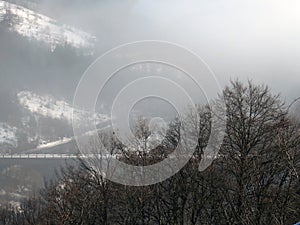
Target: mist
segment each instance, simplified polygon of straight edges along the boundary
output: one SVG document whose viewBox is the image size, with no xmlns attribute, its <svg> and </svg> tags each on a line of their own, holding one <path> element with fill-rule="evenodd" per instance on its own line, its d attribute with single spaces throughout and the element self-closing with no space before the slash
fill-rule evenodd
<svg viewBox="0 0 300 225">
<path fill-rule="evenodd" d="M 270 223 L 291 224 L 299 219 L 299 197 L 300 87 L 300 0 L 188 0 L 184 1 L 174 0 L 0 0 L 0 161 L 0 221 L 20 220 L 12 224 L 52 223 L 88 223 L 111 224 L 106 221 L 125 218 L 128 224 L 230 224 Z M 152 171 L 147 183 L 133 182 L 144 176 L 144 169 L 138 166 L 152 167 L 178 154 L 178 159 L 190 157 L 181 168 L 165 165 Z M 103 157 L 113 159 L 112 168 L 119 159 L 122 164 L 130 163 L 131 173 L 125 167 L 118 172 L 98 171 L 98 163 Z M 148 189 L 132 189 L 129 186 L 151 185 Z M 44 186 L 44 181 L 55 177 L 49 188 Z M 35 193 L 44 193 L 43 202 L 30 196 L 40 197 Z M 89 153 L 96 153 L 95 166 L 88 161 L 93 159 Z M 110 174 L 117 174 L 121 180 L 109 180 Z M 177 175 L 159 176 L 168 171 L 176 171 Z M 75 168 L 63 169 L 70 160 Z M 90 219 L 103 211 L 103 218 Z M 32 219 L 36 221 L 19 222 L 23 219 Z M 77 205 L 87 209 L 76 211 Z M 72 207 L 58 207 L 62 203 Z"/>
<path fill-rule="evenodd" d="M 179 44 L 197 53 L 213 70 L 222 86 L 228 84 L 229 80 L 237 78 L 244 80 L 250 79 L 257 83 L 267 83 L 274 92 L 280 92 L 288 101 L 300 95 L 299 88 L 300 80 L 298 79 L 300 70 L 300 45 L 299 41 L 300 35 L 300 2 L 295 0 L 287 1 L 268 1 L 251 0 L 241 2 L 235 0 L 199 1 L 150 1 L 62 1 L 43 1 L 40 10 L 66 23 L 77 26 L 96 35 L 98 39 L 99 55 L 111 48 L 124 43 L 142 40 L 162 40 Z"/>
</svg>

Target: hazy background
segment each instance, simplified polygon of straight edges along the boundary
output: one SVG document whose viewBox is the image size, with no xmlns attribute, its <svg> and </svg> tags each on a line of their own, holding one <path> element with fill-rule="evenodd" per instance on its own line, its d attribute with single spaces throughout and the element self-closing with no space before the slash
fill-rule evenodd
<svg viewBox="0 0 300 225">
<path fill-rule="evenodd" d="M 222 87 L 229 83 L 231 79 L 238 78 L 243 81 L 250 79 L 259 84 L 263 83 L 268 85 L 275 94 L 280 93 L 283 99 L 288 103 L 300 95 L 300 2 L 296 0 L 281 1 L 277 0 L 247 0 L 243 1 L 233 0 L 215 0 L 187 1 L 171 0 L 159 1 L 131 0 L 100 1 L 92 0 L 81 1 L 67 0 L 11 0 L 11 2 L 24 3 L 30 2 L 30 9 L 55 19 L 60 23 L 67 24 L 88 32 L 96 36 L 97 40 L 94 50 L 94 55 L 82 55 L 67 46 L 59 46 L 52 52 L 42 44 L 8 31 L 4 25 L 0 25 L 0 121 L 8 121 L 14 125 L 17 118 L 22 118 L 24 109 L 17 105 L 15 95 L 21 91 L 27 90 L 41 95 L 49 94 L 58 99 L 63 99 L 71 105 L 76 87 L 82 75 L 87 68 L 96 58 L 112 48 L 125 43 L 143 40 L 162 40 L 179 44 L 197 53 L 212 69 Z M 134 73 L 132 70 L 119 72 L 123 75 L 118 77 L 106 85 L 104 97 L 105 103 L 101 102 L 99 106 L 106 109 L 120 89 L 133 79 L 143 75 L 143 71 Z M 166 70 L 166 76 L 174 77 L 175 72 Z M 183 84 L 189 89 L 188 82 L 178 79 Z M 141 103 L 141 108 L 147 108 L 145 104 Z M 161 103 L 156 109 L 162 109 Z"/>
<path fill-rule="evenodd" d="M 288 100 L 300 95 L 299 85 L 300 59 L 300 2 L 296 0 L 281 1 L 277 0 L 248 0 L 244 1 L 232 0 L 223 0 L 181 1 L 177 0 L 153 1 L 117 1 L 78 1 L 63 0 L 48 1 L 44 0 L 39 8 L 43 12 L 66 23 L 75 25 L 96 35 L 99 41 L 100 53 L 117 45 L 128 42 L 146 39 L 158 39 L 178 43 L 194 51 L 205 60 L 216 74 L 221 84 L 226 84 L 230 78 L 250 79 L 259 83 L 267 83 L 274 91 L 282 93 Z"/>
<path fill-rule="evenodd" d="M 13 38 L 1 31 L 0 38 L 0 54 L 1 66 L 0 81 L 1 89 L 10 89 L 15 86 L 20 89 L 33 88 L 64 96 L 70 101 L 78 80 L 86 68 L 97 56 L 118 45 L 133 41 L 154 39 L 168 41 L 180 44 L 196 52 L 213 70 L 222 86 L 228 83 L 230 79 L 238 78 L 242 80 L 251 79 L 258 83 L 266 83 L 276 92 L 280 92 L 288 101 L 300 95 L 299 85 L 300 59 L 300 2 L 296 0 L 281 1 L 277 0 L 248 0 L 244 1 L 232 0 L 223 0 L 181 1 L 177 0 L 153 1 L 139 0 L 125 1 L 118 0 L 112 1 L 104 0 L 100 1 L 92 0 L 83 1 L 75 0 L 33 0 L 35 10 L 56 19 L 60 22 L 75 26 L 93 34 L 97 37 L 97 52 L 93 57 L 77 58 L 71 53 L 57 51 L 54 55 L 47 52 L 41 53 L 41 49 L 35 49 L 24 40 L 20 41 L 18 37 Z"/>
<path fill-rule="evenodd" d="M 6 24 L 0 22 L 0 153 L 41 152 L 38 147 L 51 143 L 53 147 L 45 148 L 42 152 L 53 153 L 77 152 L 75 141 L 60 143 L 65 138 L 72 138 L 73 132 L 70 118 L 63 116 L 64 112 L 52 110 L 64 108 L 70 111 L 75 89 L 83 73 L 95 59 L 113 47 L 130 42 L 144 40 L 159 40 L 177 43 L 197 53 L 212 69 L 222 87 L 229 83 L 231 79 L 252 80 L 257 84 L 267 84 L 275 94 L 280 93 L 287 104 L 300 95 L 300 0 L 197 0 L 193 1 L 167 0 L 63 0 L 8 0 L 18 4 L 29 5 L 30 9 L 55 19 L 58 24 L 67 24 L 88 32 L 97 38 L 93 55 L 85 54 L 68 46 L 58 46 L 52 51 L 43 43 L 19 35 L 9 30 Z M 0 173 L 0 206 L 2 200 L 10 200 L 5 193 L 16 193 L 21 196 L 29 194 L 16 189 L 18 183 L 15 174 L 26 178 L 33 171 L 24 169 L 30 165 L 35 166 L 32 162 L 27 163 L 11 160 L 1 164 Z M 149 74 L 147 65 L 140 70 L 129 68 L 122 71 L 105 86 L 102 102 L 98 104 L 103 113 L 109 113 L 109 106 L 119 91 L 129 82 L 141 76 L 151 75 L 157 68 L 153 67 Z M 147 99 L 136 104 L 130 119 L 142 111 L 150 116 L 156 115 L 164 118 L 176 114 L 173 108 L 164 101 L 156 99 Z M 49 175 L 61 162 L 53 163 L 53 168 L 47 164 L 38 162 L 34 169 L 37 174 L 34 182 L 28 184 L 29 190 L 36 184 L 40 184 L 41 177 Z M 192 84 L 173 68 L 160 68 L 163 72 L 163 76 L 172 78 L 193 94 Z M 31 110 L 19 103 L 18 93 L 24 92 L 36 110 Z M 13 173 L 3 177 L 4 172 L 13 167 Z M 300 104 L 295 108 L 295 112 L 300 116 Z M 199 101 L 203 100 L 203 92 L 199 97 Z M 56 102 L 61 99 L 65 102 Z M 44 110 L 41 114 L 40 109 Z"/>
<path fill-rule="evenodd" d="M 16 93 L 26 90 L 42 95 L 49 94 L 58 99 L 62 99 L 71 104 L 77 84 L 82 75 L 87 68 L 96 58 L 110 49 L 124 43 L 143 40 L 162 40 L 179 44 L 197 53 L 212 69 L 222 87 L 229 83 L 231 79 L 238 78 L 243 81 L 250 79 L 259 84 L 263 83 L 269 85 L 274 93 L 281 93 L 283 99 L 288 103 L 300 95 L 300 2 L 296 0 L 281 1 L 277 0 L 247 0 L 243 1 L 233 0 L 214 0 L 191 1 L 167 0 L 163 1 L 131 0 L 100 1 L 92 0 L 83 1 L 75 0 L 11 0 L 11 2 L 30 2 L 30 9 L 55 19 L 60 23 L 68 24 L 95 35 L 97 39 L 93 55 L 86 55 L 78 54 L 72 49 L 67 46 L 58 47 L 52 52 L 42 44 L 8 31 L 4 26 L 0 24 L 0 121 L 13 123 L 17 127 L 16 118 L 24 117 L 24 109 L 16 104 Z M 134 73 L 133 70 L 121 71 L 122 76 L 117 77 L 105 87 L 106 94 L 103 99 L 107 102 L 98 105 L 105 109 L 120 89 L 134 78 L 142 76 L 143 71 Z M 166 76 L 174 77 L 175 72 L 165 70 Z M 149 112 L 149 104 L 140 103 L 140 108 L 146 108 Z M 155 110 L 163 107 L 150 107 Z M 183 84 L 189 89 L 188 82 Z M 166 107 L 166 113 L 171 108 Z"/>
</svg>

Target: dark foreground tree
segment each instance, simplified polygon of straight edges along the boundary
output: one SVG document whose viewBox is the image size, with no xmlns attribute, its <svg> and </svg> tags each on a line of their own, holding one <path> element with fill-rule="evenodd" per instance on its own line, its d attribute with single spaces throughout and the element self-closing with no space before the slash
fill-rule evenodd
<svg viewBox="0 0 300 225">
<path fill-rule="evenodd" d="M 197 112 L 199 116 L 193 118 L 194 112 L 188 115 L 193 122 L 197 117 L 195 134 L 198 138 L 198 144 L 194 155 L 185 167 L 175 175 L 160 183 L 144 187 L 125 186 L 106 180 L 96 166 L 97 162 L 91 165 L 82 162 L 79 168 L 69 167 L 63 170 L 58 181 L 48 185 L 41 195 L 41 199 L 31 199 L 25 202 L 19 212 L 11 209 L 1 210 L 1 220 L 2 224 L 129 224 L 168 224 L 172 225 L 185 224 L 207 224 L 226 225 L 237 224 L 246 225 L 269 224 L 281 225 L 292 224 L 300 220 L 299 198 L 300 192 L 299 178 L 300 166 L 299 156 L 300 138 L 300 129 L 299 122 L 288 117 L 283 103 L 278 96 L 273 96 L 267 87 L 254 85 L 250 82 L 245 86 L 238 81 L 232 83 L 230 87 L 225 88 L 223 93 L 227 109 L 227 124 L 225 138 L 217 158 L 210 167 L 203 172 L 199 172 L 198 166 L 206 147 L 211 127 L 211 114 L 209 106 L 199 108 Z M 113 152 L 123 153 L 119 160 L 135 165 L 147 165 L 164 159 L 168 153 L 172 152 L 180 139 L 181 122 L 177 119 L 170 126 L 165 139 L 160 146 L 154 149 L 148 149 L 147 140 L 148 133 L 147 124 L 144 120 L 136 133 L 137 142 L 136 152 L 132 149 L 128 150 L 121 145 L 111 136 L 103 136 L 107 147 Z"/>
</svg>

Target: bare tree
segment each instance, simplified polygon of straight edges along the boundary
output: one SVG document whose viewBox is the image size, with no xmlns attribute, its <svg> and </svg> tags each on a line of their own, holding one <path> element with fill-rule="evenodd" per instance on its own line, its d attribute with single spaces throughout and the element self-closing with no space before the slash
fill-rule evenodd
<svg viewBox="0 0 300 225">
<path fill-rule="evenodd" d="M 186 116 L 185 126 L 189 124 L 190 132 L 197 141 L 194 154 L 186 165 L 176 174 L 163 182 L 143 187 L 135 187 L 117 184 L 109 180 L 102 164 L 106 166 L 113 166 L 110 161 L 100 160 L 107 156 L 101 154 L 104 148 L 120 160 L 132 165 L 148 165 L 162 160 L 179 147 L 184 149 L 190 145 L 180 145 L 182 134 L 182 122 L 178 118 L 170 124 L 167 134 L 161 144 L 152 149 L 149 140 L 151 133 L 147 120 L 139 120 L 134 130 L 134 145 L 127 147 L 123 146 L 112 133 L 99 135 L 102 145 L 97 141 L 91 141 L 87 147 L 90 152 L 95 153 L 94 157 L 79 161 L 79 167 L 68 167 L 62 171 L 57 182 L 50 183 L 45 189 L 41 199 L 36 201 L 32 200 L 23 205 L 21 213 L 10 209 L 0 213 L 0 217 L 3 223 L 32 224 L 140 224 L 148 225 L 157 224 L 165 225 L 192 224 L 250 225 L 265 224 L 293 224 L 300 216 L 300 190 L 299 186 L 300 158 L 299 154 L 300 140 L 300 122 L 287 116 L 287 111 L 283 103 L 277 95 L 273 95 L 267 87 L 262 85 L 255 85 L 251 82 L 245 85 L 236 80 L 226 87 L 223 93 L 227 109 L 226 135 L 218 155 L 212 164 L 204 171 L 200 172 L 198 168 L 206 149 L 211 132 L 212 109 L 207 106 L 199 106 L 196 111 L 190 111 Z"/>
</svg>

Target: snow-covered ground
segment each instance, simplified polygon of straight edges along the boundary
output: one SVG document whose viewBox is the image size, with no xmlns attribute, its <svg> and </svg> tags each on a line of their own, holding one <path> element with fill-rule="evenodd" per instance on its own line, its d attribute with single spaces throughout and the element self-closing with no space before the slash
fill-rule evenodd
<svg viewBox="0 0 300 225">
<path fill-rule="evenodd" d="M 20 104 L 31 112 L 42 116 L 49 117 L 55 119 L 62 119 L 67 120 L 70 124 L 72 121 L 72 117 L 76 122 L 76 120 L 89 119 L 94 119 L 95 121 L 104 122 L 109 120 L 108 116 L 101 114 L 94 114 L 83 110 L 75 109 L 68 103 L 64 101 L 55 99 L 51 96 L 47 95 L 41 96 L 31 92 L 27 91 L 22 91 L 17 94 L 18 99 Z"/>
<path fill-rule="evenodd" d="M 60 140 L 55 141 L 51 142 L 46 143 L 48 142 L 41 143 L 41 144 L 37 146 L 37 149 L 40 149 L 49 148 L 61 145 L 69 142 L 73 140 L 73 138 L 67 138 L 65 137 Z"/>
<path fill-rule="evenodd" d="M 18 101 L 20 105 L 30 111 L 32 114 L 48 118 L 63 120 L 67 122 L 71 125 L 73 119 L 79 122 L 83 122 L 87 120 L 92 120 L 96 122 L 102 128 L 108 124 L 110 120 L 110 117 L 106 115 L 93 113 L 78 109 L 74 109 L 72 105 L 62 100 L 58 100 L 53 97 L 49 95 L 39 95 L 35 93 L 28 91 L 22 91 L 17 94 Z M 48 140 L 46 136 L 40 139 L 40 144 L 36 147 L 35 152 L 44 149 L 50 148 L 68 143 L 75 139 L 72 137 L 61 137 L 56 140 Z M 81 134 L 84 135 L 89 135 L 87 134 Z"/>
<path fill-rule="evenodd" d="M 12 19 L 12 23 L 9 23 L 10 29 L 18 33 L 23 36 L 45 42 L 50 45 L 53 51 L 57 45 L 63 45 L 66 43 L 76 48 L 87 48 L 91 49 L 95 42 L 96 38 L 88 33 L 70 26 L 62 24 L 60 24 L 55 20 L 41 14 L 35 12 L 22 6 L 10 3 L 0 0 L 0 22 L 4 20 L 7 15 Z"/>
<path fill-rule="evenodd" d="M 17 141 L 16 134 L 17 128 L 11 126 L 5 123 L 1 123 L 0 121 L 0 144 L 6 143 L 11 145 L 15 147 L 17 146 Z"/>
</svg>

